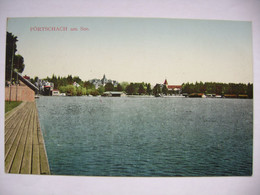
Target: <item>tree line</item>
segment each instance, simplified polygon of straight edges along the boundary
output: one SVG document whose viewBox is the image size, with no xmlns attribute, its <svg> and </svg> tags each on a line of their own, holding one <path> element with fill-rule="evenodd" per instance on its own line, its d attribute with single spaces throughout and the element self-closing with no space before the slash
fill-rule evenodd
<svg viewBox="0 0 260 195">
<path fill-rule="evenodd" d="M 45 80 L 54 83 L 54 88 L 59 90 L 62 93 L 66 93 L 72 95 L 94 95 L 92 96 L 103 95 L 107 91 L 119 91 L 124 92 L 129 95 L 154 95 L 156 96 L 160 94 L 168 95 L 172 95 L 176 92 L 167 89 L 166 85 L 157 84 L 152 88 L 151 84 L 142 82 L 143 83 L 138 83 L 130 82 L 132 83 L 124 82 L 120 83 L 115 86 L 111 83 L 107 83 L 105 86 L 101 85 L 96 89 L 94 85 L 88 81 L 84 81 L 77 76 L 68 75 L 67 77 L 62 77 L 58 76 L 58 77 L 53 74 L 52 77 L 48 77 L 43 80 Z M 182 83 L 182 94 L 189 94 L 196 93 L 211 94 L 222 95 L 227 94 L 242 95 L 246 95 L 250 98 L 253 98 L 253 84 L 249 83 L 248 84 L 238 83 L 240 84 L 230 83 L 204 82 L 188 83 Z M 31 79 L 32 82 L 37 82 L 38 77 L 33 78 L 35 79 Z M 73 84 L 75 82 L 81 86 L 77 87 L 76 88 Z"/>
<path fill-rule="evenodd" d="M 68 75 L 67 77 L 63 77 L 57 76 L 53 74 L 52 77 L 48 77 L 43 79 L 43 80 L 54 83 L 54 89 L 58 89 L 61 93 L 65 93 L 76 96 L 76 95 L 80 96 L 81 95 L 94 95 L 92 96 L 102 95 L 107 91 L 117 91 L 124 92 L 130 95 L 152 95 L 153 93 L 152 94 L 151 84 L 142 82 L 143 83 L 130 83 L 126 82 L 118 83 L 115 87 L 112 83 L 108 83 L 103 86 L 103 85 L 100 86 L 96 89 L 95 85 L 88 81 L 84 81 L 77 76 Z M 36 77 L 32 79 L 31 80 L 32 83 L 36 83 L 38 81 L 38 77 Z M 73 83 L 75 82 L 80 85 L 79 86 L 79 87 L 74 86 Z"/>
<path fill-rule="evenodd" d="M 188 83 L 190 82 L 186 83 L 183 83 L 182 86 L 182 93 L 192 94 L 193 93 L 197 93 L 212 94 L 221 95 L 230 94 L 238 96 L 239 95 L 246 95 L 250 98 L 253 98 L 253 84 L 251 83 L 246 84 L 240 83 L 239 84 L 233 83 L 222 83 L 212 82 L 208 82 L 202 83 L 204 82 Z"/>
</svg>

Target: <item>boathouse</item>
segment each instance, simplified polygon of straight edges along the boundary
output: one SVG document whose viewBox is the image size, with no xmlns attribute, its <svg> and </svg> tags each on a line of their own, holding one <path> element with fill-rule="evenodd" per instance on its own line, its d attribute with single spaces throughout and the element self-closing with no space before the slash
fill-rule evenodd
<svg viewBox="0 0 260 195">
<path fill-rule="evenodd" d="M 52 96 L 59 96 L 60 95 L 60 91 L 56 89 L 53 89 L 52 92 Z"/>
<path fill-rule="evenodd" d="M 19 80 L 19 84 L 15 85 L 12 85 L 5 87 L 5 100 L 8 101 L 20 101 L 33 102 L 35 99 L 35 94 L 38 90 L 38 88 L 27 79 L 23 77 L 20 73 L 15 72 L 17 75 Z"/>
<path fill-rule="evenodd" d="M 126 96 L 125 93 L 117 91 L 106 91 L 108 92 L 104 92 L 103 96 L 110 97 L 119 97 Z"/>
</svg>

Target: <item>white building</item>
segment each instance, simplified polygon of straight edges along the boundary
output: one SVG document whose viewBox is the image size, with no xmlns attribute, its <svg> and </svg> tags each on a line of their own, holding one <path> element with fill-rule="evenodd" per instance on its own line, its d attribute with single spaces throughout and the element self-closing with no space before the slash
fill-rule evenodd
<svg viewBox="0 0 260 195">
<path fill-rule="evenodd" d="M 114 87 L 117 87 L 118 83 L 116 80 L 107 79 L 105 75 L 106 74 L 104 74 L 102 79 L 93 79 L 88 81 L 93 84 L 94 84 L 94 85 L 97 90 L 100 86 L 104 86 L 108 83 L 112 83 Z"/>
</svg>

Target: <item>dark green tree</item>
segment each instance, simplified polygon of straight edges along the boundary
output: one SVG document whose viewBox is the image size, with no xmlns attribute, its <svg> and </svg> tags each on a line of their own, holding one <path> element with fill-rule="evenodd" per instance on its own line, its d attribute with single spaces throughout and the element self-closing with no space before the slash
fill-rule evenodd
<svg viewBox="0 0 260 195">
<path fill-rule="evenodd" d="M 138 90 L 138 94 L 141 95 L 145 94 L 146 92 L 145 88 L 144 88 L 143 84 L 140 84 Z"/>
<path fill-rule="evenodd" d="M 135 94 L 135 88 L 133 83 L 130 83 L 130 85 L 127 85 L 125 90 L 127 94 L 131 95 Z"/>
<path fill-rule="evenodd" d="M 205 93 L 206 89 L 206 87 L 204 83 L 203 82 L 199 82 L 201 83 L 198 83 L 198 92 L 201 93 Z"/>
<path fill-rule="evenodd" d="M 114 91 L 114 87 L 112 83 L 107 83 L 105 86 L 105 91 Z"/>
<path fill-rule="evenodd" d="M 58 87 L 58 81 L 57 77 L 53 74 L 51 80 L 50 78 L 50 82 L 52 82 L 54 84 L 54 88 L 57 89 Z"/>
<path fill-rule="evenodd" d="M 224 94 L 223 93 L 222 89 L 223 91 L 223 85 L 219 83 L 217 83 L 216 86 L 216 90 L 215 94 L 220 95 Z"/>
<path fill-rule="evenodd" d="M 156 84 L 153 89 L 153 94 L 156 96 L 160 94 L 161 92 L 161 88 L 160 84 Z"/>
<path fill-rule="evenodd" d="M 15 69 L 20 73 L 22 73 L 24 69 L 25 65 L 24 64 L 24 58 L 20 55 L 15 55 L 14 57 L 14 61 L 13 68 Z"/>
<path fill-rule="evenodd" d="M 116 88 L 118 92 L 119 91 L 123 91 L 123 88 L 119 83 Z"/>
<path fill-rule="evenodd" d="M 191 92 L 190 83 L 189 82 L 185 84 L 182 84 L 182 92 L 185 93 L 190 94 Z"/>
<path fill-rule="evenodd" d="M 247 94 L 249 98 L 253 98 L 253 84 L 248 83 L 247 88 Z"/>
<path fill-rule="evenodd" d="M 103 94 L 105 90 L 104 86 L 100 86 L 98 89 L 98 93 L 101 95 L 103 95 Z"/>
<path fill-rule="evenodd" d="M 85 81 L 83 84 L 83 86 L 87 89 L 95 89 L 95 88 L 94 84 L 90 83 L 89 81 Z"/>
<path fill-rule="evenodd" d="M 80 76 L 75 76 L 72 78 L 73 82 L 75 82 L 81 85 L 83 84 L 82 80 L 78 77 Z"/>
<path fill-rule="evenodd" d="M 24 58 L 20 55 L 16 55 L 17 47 L 16 42 L 18 41 L 17 36 L 15 36 L 11 33 L 7 32 L 6 39 L 6 61 L 5 80 L 9 82 L 12 76 L 12 81 L 17 77 L 13 74 L 15 74 L 13 70 L 15 70 L 20 73 L 22 73 L 24 69 L 25 65 L 24 64 Z"/>
<path fill-rule="evenodd" d="M 167 85 L 163 85 L 162 89 L 162 93 L 165 95 L 169 94 L 168 93 L 168 90 L 166 86 Z"/>
<path fill-rule="evenodd" d="M 148 95 L 151 95 L 152 91 L 150 82 L 149 84 L 148 82 L 146 92 Z"/>
<path fill-rule="evenodd" d="M 73 80 L 72 75 L 68 75 L 67 80 L 68 84 L 71 85 L 73 84 Z"/>
</svg>

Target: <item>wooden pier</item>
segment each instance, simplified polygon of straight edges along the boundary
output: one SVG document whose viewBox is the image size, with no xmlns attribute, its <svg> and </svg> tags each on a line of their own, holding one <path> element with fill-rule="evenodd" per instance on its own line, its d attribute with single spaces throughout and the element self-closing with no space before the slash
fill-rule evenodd
<svg viewBox="0 0 260 195">
<path fill-rule="evenodd" d="M 5 173 L 36 174 L 50 174 L 50 170 L 46 153 L 44 141 L 39 122 L 38 113 L 35 102 L 23 102 L 22 104 L 5 115 Z"/>
</svg>

